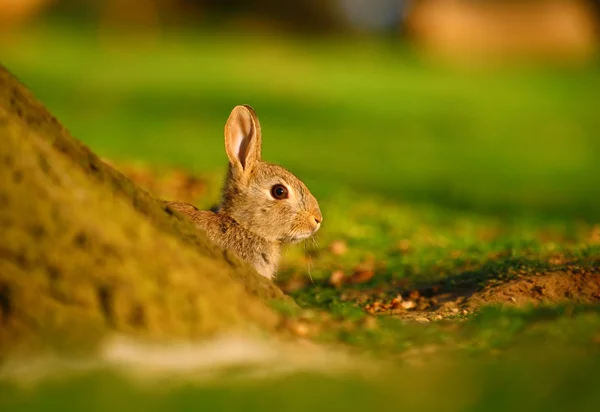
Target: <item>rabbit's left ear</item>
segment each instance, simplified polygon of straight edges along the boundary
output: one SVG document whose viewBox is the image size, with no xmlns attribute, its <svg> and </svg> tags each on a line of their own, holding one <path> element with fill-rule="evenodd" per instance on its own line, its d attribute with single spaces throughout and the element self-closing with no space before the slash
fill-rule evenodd
<svg viewBox="0 0 600 412">
<path fill-rule="evenodd" d="M 241 105 L 235 107 L 232 111 L 225 126 L 225 147 L 229 160 L 234 172 L 241 175 L 247 172 L 255 166 L 261 158 L 261 133 L 260 124 L 254 110 L 249 105 Z"/>
</svg>

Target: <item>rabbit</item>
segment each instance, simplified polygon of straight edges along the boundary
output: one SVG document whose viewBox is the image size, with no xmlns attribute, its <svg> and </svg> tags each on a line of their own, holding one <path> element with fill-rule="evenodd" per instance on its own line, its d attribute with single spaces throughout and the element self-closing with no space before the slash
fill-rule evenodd
<svg viewBox="0 0 600 412">
<path fill-rule="evenodd" d="M 170 208 L 178 211 L 189 218 L 201 229 L 205 231 L 212 242 L 223 248 L 232 250 L 243 260 L 253 266 L 260 275 L 272 280 L 275 275 L 283 246 L 301 241 L 314 235 L 321 226 L 323 218 L 317 201 L 303 182 L 287 170 L 278 165 L 265 162 L 261 158 L 261 145 L 262 139 L 260 123 L 253 108 L 247 105 L 240 105 L 233 109 L 226 123 L 224 132 L 226 153 L 230 161 L 220 203 L 213 211 L 203 211 L 187 203 L 179 202 L 166 202 Z"/>
</svg>

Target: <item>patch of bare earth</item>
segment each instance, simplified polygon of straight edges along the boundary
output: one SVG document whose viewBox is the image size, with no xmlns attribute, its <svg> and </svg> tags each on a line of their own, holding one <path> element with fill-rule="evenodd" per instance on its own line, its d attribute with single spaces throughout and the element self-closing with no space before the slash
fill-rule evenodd
<svg viewBox="0 0 600 412">
<path fill-rule="evenodd" d="M 531 276 L 513 280 L 497 286 L 487 286 L 470 297 L 467 303 L 470 307 L 476 308 L 486 304 L 503 303 L 521 306 L 530 304 L 551 303 L 558 303 L 568 301 L 573 301 L 579 303 L 593 303 L 600 302 L 600 270 L 595 269 L 591 270 L 572 270 L 548 273 L 543 275 Z"/>
<path fill-rule="evenodd" d="M 448 318 L 465 316 L 476 311 L 483 306 L 496 304 L 519 307 L 528 305 L 555 304 L 570 302 L 588 304 L 600 303 L 600 268 L 583 268 L 575 267 L 542 273 L 522 275 L 509 280 L 491 280 L 483 286 L 469 285 L 450 287 L 444 287 L 437 285 L 400 293 L 393 298 L 371 299 L 365 297 L 371 294 L 367 291 L 361 291 L 362 298 L 357 295 L 344 297 L 351 298 L 364 299 L 363 308 L 372 314 L 426 322 Z"/>
</svg>

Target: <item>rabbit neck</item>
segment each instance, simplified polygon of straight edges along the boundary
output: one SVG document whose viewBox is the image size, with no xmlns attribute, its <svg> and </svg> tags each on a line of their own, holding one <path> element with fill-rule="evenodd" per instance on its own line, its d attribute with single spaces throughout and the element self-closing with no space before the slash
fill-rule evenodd
<svg viewBox="0 0 600 412">
<path fill-rule="evenodd" d="M 259 274 L 270 279 L 273 277 L 276 271 L 281 253 L 281 243 L 269 241 L 243 226 L 228 214 L 223 212 L 217 212 L 218 219 L 216 221 L 218 227 L 208 231 L 211 240 L 223 247 L 232 250 L 238 254 L 240 258 L 253 266 Z"/>
</svg>

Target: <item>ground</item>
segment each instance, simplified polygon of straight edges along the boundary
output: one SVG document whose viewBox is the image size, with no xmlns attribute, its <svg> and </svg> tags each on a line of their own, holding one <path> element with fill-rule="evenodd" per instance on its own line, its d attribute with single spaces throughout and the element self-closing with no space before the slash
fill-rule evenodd
<svg viewBox="0 0 600 412">
<path fill-rule="evenodd" d="M 426 410 L 486 410 L 515 408 L 522 410 L 592 410 L 600 401 L 597 393 L 600 346 L 600 174 L 597 106 L 600 89 L 597 64 L 576 68 L 523 68 L 469 72 L 423 64 L 401 45 L 366 38 L 355 42 L 260 37 L 208 32 L 173 36 L 135 50 L 104 37 L 99 43 L 88 33 L 50 27 L 22 35 L 18 42 L 2 44 L 6 65 L 17 74 L 77 137 L 150 192 L 167 199 L 189 201 L 204 209 L 217 202 L 225 168 L 222 129 L 227 115 L 235 104 L 253 104 L 262 122 L 265 159 L 283 164 L 305 181 L 320 202 L 325 222 L 316 240 L 287 249 L 275 282 L 300 305 L 273 304 L 285 317 L 279 332 L 290 339 L 306 339 L 394 366 L 375 378 L 367 373 L 338 378 L 318 373 L 250 383 L 223 380 L 199 388 L 181 387 L 153 397 L 112 374 L 92 374 L 75 382 L 47 383 L 30 399 L 11 391 L 11 400 L 35 409 L 72 395 L 73 409 L 93 399 L 111 398 L 118 405 L 168 409 L 176 402 L 183 410 L 205 402 L 217 410 L 270 409 L 264 399 L 292 410 L 327 409 L 364 410 L 369 407 L 419 408 Z M 227 394 L 232 390 L 240 397 L 237 401 Z"/>
<path fill-rule="evenodd" d="M 286 256 L 275 282 L 304 308 L 322 311 L 307 318 L 300 313 L 299 320 L 288 322 L 291 332 L 301 336 L 319 337 L 323 331 L 338 327 L 343 330 L 349 315 L 374 327 L 377 322 L 367 320 L 371 315 L 426 323 L 448 319 L 455 320 L 466 319 L 483 308 L 494 305 L 535 311 L 534 306 L 561 307 L 568 305 L 567 314 L 575 309 L 600 303 L 600 255 L 598 251 L 600 226 L 580 224 L 573 239 L 561 238 L 561 230 L 541 226 L 527 234 L 528 245 L 517 249 L 509 247 L 512 239 L 505 234 L 520 227 L 500 229 L 496 222 L 485 219 L 479 221 L 454 213 L 442 220 L 460 219 L 464 224 L 474 224 L 468 231 L 487 243 L 464 249 L 451 243 L 459 242 L 457 234 L 466 230 L 442 223 L 436 234 L 413 207 L 394 202 L 385 205 L 385 220 L 396 229 L 401 225 L 390 223 L 404 219 L 412 235 L 376 250 L 370 245 L 375 239 L 367 239 L 365 245 L 353 251 L 349 245 L 351 238 L 344 236 L 344 240 L 322 235 L 319 242 L 310 239 L 305 246 L 293 248 Z M 209 193 L 218 193 L 220 179 L 189 174 L 180 169 L 166 171 L 139 164 L 115 164 L 116 168 L 156 196 L 193 202 Z M 357 216 L 351 227 L 366 223 L 378 228 L 381 215 L 358 212 L 370 208 L 369 201 L 358 200 L 344 206 L 344 216 Z M 427 250 L 435 259 L 411 256 L 417 254 L 416 247 Z M 376 238 L 391 236 L 381 231 Z M 335 315 L 343 315 L 339 323 L 334 320 Z M 600 329 L 592 341 L 600 339 Z"/>
</svg>

